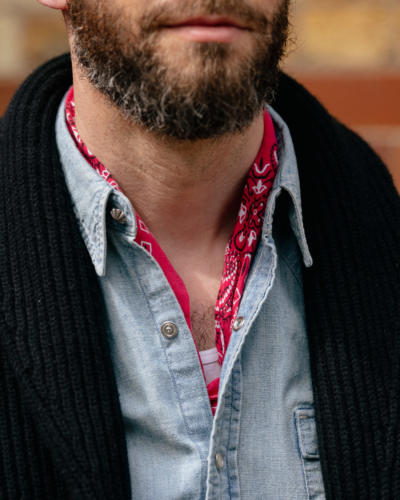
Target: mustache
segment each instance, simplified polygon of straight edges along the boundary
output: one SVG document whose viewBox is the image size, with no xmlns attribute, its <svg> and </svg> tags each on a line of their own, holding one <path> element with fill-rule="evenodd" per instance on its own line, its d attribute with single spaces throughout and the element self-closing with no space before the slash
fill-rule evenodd
<svg viewBox="0 0 400 500">
<path fill-rule="evenodd" d="M 224 16 L 239 22 L 247 28 L 264 34 L 271 21 L 264 14 L 253 7 L 237 0 L 184 0 L 184 2 L 167 2 L 159 5 L 149 6 L 148 10 L 144 12 L 140 24 L 142 32 L 150 34 L 161 27 L 159 26 L 172 25 L 186 19 L 212 15 Z"/>
</svg>

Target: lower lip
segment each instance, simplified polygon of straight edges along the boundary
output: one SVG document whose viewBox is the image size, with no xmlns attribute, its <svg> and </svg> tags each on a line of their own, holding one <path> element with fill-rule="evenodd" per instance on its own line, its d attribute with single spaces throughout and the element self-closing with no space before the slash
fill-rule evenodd
<svg viewBox="0 0 400 500">
<path fill-rule="evenodd" d="M 169 31 L 173 32 L 182 38 L 187 40 L 199 42 L 208 42 L 229 43 L 233 42 L 243 35 L 247 30 L 232 26 L 187 25 L 184 26 L 168 27 Z"/>
</svg>

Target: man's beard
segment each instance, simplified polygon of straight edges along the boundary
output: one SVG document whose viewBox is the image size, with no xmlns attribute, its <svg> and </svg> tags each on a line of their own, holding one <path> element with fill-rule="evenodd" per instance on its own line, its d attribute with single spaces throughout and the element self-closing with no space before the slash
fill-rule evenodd
<svg viewBox="0 0 400 500">
<path fill-rule="evenodd" d="M 237 54 L 239 48 L 219 43 L 193 43 L 187 47 L 187 59 L 181 64 L 197 64 L 195 75 L 185 76 L 185 67 L 173 69 L 166 58 L 161 57 L 158 43 L 159 32 L 157 28 L 176 16 L 176 5 L 165 5 L 149 10 L 140 21 L 140 34 L 133 34 L 127 13 L 109 6 L 107 0 L 88 1 L 84 0 L 69 0 L 68 16 L 74 39 L 73 53 L 85 77 L 117 107 L 126 119 L 162 136 L 180 140 L 191 140 L 215 138 L 224 134 L 242 132 L 272 99 L 276 88 L 279 71 L 279 64 L 284 54 L 288 35 L 288 13 L 290 0 L 284 0 L 270 21 L 263 14 L 236 0 L 187 0 L 179 7 L 180 19 L 209 14 L 234 16 L 253 27 L 253 50 L 245 54 Z"/>
</svg>

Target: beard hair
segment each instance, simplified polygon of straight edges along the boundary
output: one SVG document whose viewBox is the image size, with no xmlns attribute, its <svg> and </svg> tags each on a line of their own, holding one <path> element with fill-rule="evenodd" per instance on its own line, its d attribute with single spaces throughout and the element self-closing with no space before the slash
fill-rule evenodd
<svg viewBox="0 0 400 500">
<path fill-rule="evenodd" d="M 187 0 L 180 10 L 181 16 L 186 12 L 190 18 L 197 12 L 223 15 L 229 12 L 246 21 L 257 30 L 254 37 L 255 49 L 233 65 L 236 50 L 227 44 L 206 43 L 192 44 L 187 59 L 192 65 L 195 61 L 199 68 L 194 77 L 185 77 L 184 72 L 171 67 L 160 55 L 157 49 L 158 36 L 157 27 L 163 24 L 163 19 L 173 19 L 176 9 L 165 5 L 150 10 L 140 21 L 140 34 L 133 34 L 126 13 L 113 7 L 112 11 L 107 7 L 106 0 L 97 0 L 96 5 L 86 5 L 86 0 L 69 0 L 67 17 L 73 36 L 73 54 L 88 81 L 111 101 L 127 120 L 161 136 L 179 140 L 194 140 L 215 138 L 228 133 L 241 133 L 273 98 L 279 74 L 279 64 L 284 54 L 288 37 L 290 0 L 283 0 L 279 9 L 270 21 L 261 14 L 235 0 Z"/>
</svg>

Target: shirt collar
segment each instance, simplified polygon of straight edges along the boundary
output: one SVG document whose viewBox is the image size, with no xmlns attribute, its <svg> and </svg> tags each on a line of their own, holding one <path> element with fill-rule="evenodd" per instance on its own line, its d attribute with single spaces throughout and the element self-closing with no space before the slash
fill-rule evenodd
<svg viewBox="0 0 400 500">
<path fill-rule="evenodd" d="M 300 184 L 296 156 L 292 139 L 287 125 L 277 112 L 270 106 L 267 107 L 268 111 L 273 120 L 278 143 L 278 153 L 279 163 L 277 173 L 272 190 L 269 196 L 263 227 L 263 236 L 269 235 L 272 231 L 274 213 L 277 199 L 284 189 L 288 193 L 291 201 L 288 214 L 291 228 L 296 238 L 302 254 L 304 265 L 307 267 L 311 267 L 313 263 L 306 237 L 303 223 Z"/>
<path fill-rule="evenodd" d="M 68 189 L 71 196 L 74 211 L 76 215 L 83 239 L 90 255 L 97 274 L 104 277 L 106 270 L 107 234 L 107 220 L 110 220 L 110 213 L 113 208 L 120 209 L 125 215 L 124 232 L 134 238 L 136 233 L 136 219 L 131 204 L 124 194 L 113 189 L 111 185 L 89 166 L 86 160 L 78 149 L 69 131 L 65 121 L 65 97 L 59 108 L 56 120 L 56 139 L 62 167 Z"/>
<path fill-rule="evenodd" d="M 123 193 L 117 191 L 90 166 L 77 148 L 65 122 L 65 97 L 59 108 L 56 120 L 56 138 L 62 166 L 67 186 L 72 199 L 73 206 L 82 235 L 96 271 L 99 276 L 105 276 L 106 270 L 107 235 L 107 219 L 112 208 L 120 209 L 126 216 L 124 231 L 134 239 L 136 232 L 136 218 L 132 205 Z M 273 187 L 269 197 L 262 232 L 264 237 L 272 232 L 273 218 L 276 202 L 282 190 L 286 190 L 290 196 L 289 217 L 291 227 L 295 235 L 303 257 L 304 265 L 309 268 L 313 262 L 306 239 L 303 223 L 301 204 L 300 185 L 294 148 L 288 127 L 281 117 L 269 105 L 268 110 L 273 120 L 279 148 L 279 165 Z"/>
</svg>

